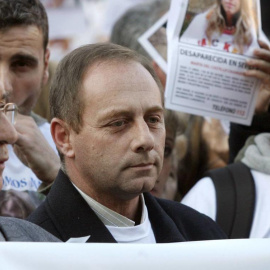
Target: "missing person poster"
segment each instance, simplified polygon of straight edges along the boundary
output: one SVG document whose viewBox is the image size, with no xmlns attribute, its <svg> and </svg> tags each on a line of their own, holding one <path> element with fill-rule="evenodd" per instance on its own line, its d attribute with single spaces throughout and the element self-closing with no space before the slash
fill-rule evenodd
<svg viewBox="0 0 270 270">
<path fill-rule="evenodd" d="M 260 15 L 260 2 L 255 0 L 172 0 L 169 12 L 167 26 L 168 48 L 168 66 L 166 92 L 166 108 L 185 112 L 193 114 L 213 117 L 247 125 L 251 123 L 260 82 L 256 79 L 245 77 L 245 71 L 249 68 L 246 64 L 246 58 L 253 58 L 253 50 L 259 47 L 258 40 L 261 32 Z"/>
</svg>

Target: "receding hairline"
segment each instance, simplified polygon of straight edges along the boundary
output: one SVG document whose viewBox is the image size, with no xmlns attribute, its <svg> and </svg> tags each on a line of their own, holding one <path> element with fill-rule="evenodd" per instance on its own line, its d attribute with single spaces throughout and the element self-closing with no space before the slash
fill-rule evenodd
<svg viewBox="0 0 270 270">
<path fill-rule="evenodd" d="M 87 76 L 91 76 L 91 72 L 98 67 L 104 65 L 107 67 L 111 65 L 116 66 L 120 64 L 127 65 L 136 64 L 142 67 L 149 75 L 153 80 L 156 85 L 160 95 L 161 95 L 161 101 L 164 108 L 163 102 L 164 103 L 163 89 L 160 83 L 157 75 L 153 76 L 148 69 L 144 66 L 142 62 L 135 58 L 134 59 L 130 58 L 131 59 L 117 58 L 106 58 L 104 59 L 97 59 L 97 60 L 93 62 L 87 67 L 85 69 L 81 77 L 80 89 L 78 92 L 81 96 L 84 91 L 84 85 L 85 81 L 90 77 Z M 102 73 L 102 69 L 98 72 Z"/>
</svg>

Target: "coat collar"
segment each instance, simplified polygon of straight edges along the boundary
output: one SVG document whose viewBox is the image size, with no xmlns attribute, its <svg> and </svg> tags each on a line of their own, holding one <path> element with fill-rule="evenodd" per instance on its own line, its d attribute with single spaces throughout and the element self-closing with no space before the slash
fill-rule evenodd
<svg viewBox="0 0 270 270">
<path fill-rule="evenodd" d="M 77 238 L 91 235 L 87 242 L 102 242 L 115 243 L 116 241 L 107 229 L 88 205 L 75 188 L 70 181 L 67 175 L 60 170 L 56 179 L 47 197 L 47 203 L 46 207 L 48 212 L 62 239 L 66 241 L 71 238 Z"/>
<path fill-rule="evenodd" d="M 145 202 L 148 210 L 149 217 L 156 240 L 157 243 L 162 243 L 181 242 L 186 241 L 184 236 L 181 234 L 174 221 L 164 210 L 161 206 L 159 202 L 162 199 L 158 199 L 154 197 L 149 193 L 144 193 Z M 178 210 L 175 214 L 179 214 Z"/>
<path fill-rule="evenodd" d="M 70 181 L 67 175 L 60 170 L 56 179 L 47 197 L 46 208 L 63 241 L 66 241 L 71 238 L 75 238 L 84 237 L 90 235 L 90 237 L 87 242 L 98 242 L 115 243 L 115 240 L 109 231 L 88 205 Z M 150 221 L 155 235 L 156 241 L 158 243 L 181 242 L 186 240 L 184 238 L 172 219 L 163 209 L 158 202 L 158 200 L 146 192 L 144 195 Z"/>
</svg>

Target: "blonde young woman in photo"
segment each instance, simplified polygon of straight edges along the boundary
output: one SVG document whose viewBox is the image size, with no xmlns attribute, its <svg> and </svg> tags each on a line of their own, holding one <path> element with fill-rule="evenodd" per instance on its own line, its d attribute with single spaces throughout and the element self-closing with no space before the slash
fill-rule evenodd
<svg viewBox="0 0 270 270">
<path fill-rule="evenodd" d="M 254 0 L 217 0 L 215 5 L 206 11 L 194 17 L 194 18 L 182 36 L 180 41 L 211 48 L 228 52 L 249 55 L 251 56 L 254 48 L 259 47 L 257 40 L 257 17 L 254 6 Z"/>
</svg>

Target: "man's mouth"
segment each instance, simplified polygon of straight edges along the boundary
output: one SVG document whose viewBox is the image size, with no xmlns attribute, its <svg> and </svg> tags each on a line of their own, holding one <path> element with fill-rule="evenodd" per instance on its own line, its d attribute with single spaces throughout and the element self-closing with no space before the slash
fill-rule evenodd
<svg viewBox="0 0 270 270">
<path fill-rule="evenodd" d="M 141 169 L 139 168 L 144 169 L 151 169 L 154 165 L 154 163 L 141 163 L 139 164 L 138 164 L 130 166 L 132 168 L 136 168 Z"/>
</svg>

